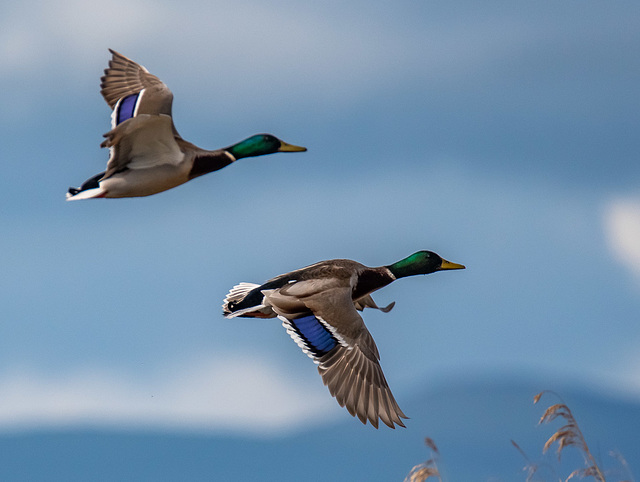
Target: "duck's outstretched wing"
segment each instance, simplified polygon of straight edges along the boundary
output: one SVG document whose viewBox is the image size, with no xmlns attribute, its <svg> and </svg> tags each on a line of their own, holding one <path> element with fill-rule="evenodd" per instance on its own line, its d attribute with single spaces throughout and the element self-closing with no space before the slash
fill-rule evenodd
<svg viewBox="0 0 640 482">
<path fill-rule="evenodd" d="M 105 69 L 104 74 L 101 78 L 101 93 L 110 107 L 115 110 L 116 104 L 120 101 L 130 104 L 125 110 L 137 109 L 138 113 L 171 115 L 171 110 L 173 95 L 171 91 L 159 78 L 152 74 L 145 68 L 123 55 L 113 50 L 109 49 L 112 54 L 112 58 L 109 62 L 109 67 Z"/>
<path fill-rule="evenodd" d="M 370 358 L 360 349 L 362 341 L 352 347 L 339 346 L 322 357 L 319 362 L 318 370 L 325 384 L 341 406 L 345 407 L 352 416 L 357 416 L 364 424 L 368 419 L 376 429 L 380 418 L 390 428 L 395 428 L 394 423 L 405 428 L 401 418 L 407 418 L 399 407 L 391 392 L 378 361 Z M 373 342 L 368 331 L 366 336 Z"/>
<path fill-rule="evenodd" d="M 318 370 L 325 384 L 341 406 L 345 407 L 351 415 L 356 416 L 364 423 L 368 421 L 377 428 L 380 419 L 390 427 L 395 429 L 395 424 L 403 426 L 402 418 L 407 418 L 399 407 L 392 394 L 379 363 L 379 354 L 374 341 L 352 301 L 350 288 L 332 280 L 321 281 L 314 280 L 292 283 L 265 295 L 266 300 L 278 315 L 290 336 L 318 365 Z"/>
</svg>

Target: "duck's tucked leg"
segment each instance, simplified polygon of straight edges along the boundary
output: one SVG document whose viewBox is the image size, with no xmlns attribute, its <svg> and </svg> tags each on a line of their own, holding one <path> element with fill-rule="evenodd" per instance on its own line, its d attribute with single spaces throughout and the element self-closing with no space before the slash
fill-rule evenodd
<svg viewBox="0 0 640 482">
<path fill-rule="evenodd" d="M 85 181 L 80 188 L 76 188 L 70 187 L 66 195 L 67 201 L 75 200 L 104 197 L 106 194 L 99 184 L 100 179 L 104 176 L 105 172 L 102 172 Z"/>
<path fill-rule="evenodd" d="M 361 298 L 360 298 L 354 302 L 355 306 L 357 310 L 362 311 L 366 308 L 370 308 L 377 309 L 385 313 L 389 312 L 395 305 L 395 302 L 391 302 L 390 304 L 385 307 L 379 307 L 370 295 L 367 295 Z"/>
</svg>

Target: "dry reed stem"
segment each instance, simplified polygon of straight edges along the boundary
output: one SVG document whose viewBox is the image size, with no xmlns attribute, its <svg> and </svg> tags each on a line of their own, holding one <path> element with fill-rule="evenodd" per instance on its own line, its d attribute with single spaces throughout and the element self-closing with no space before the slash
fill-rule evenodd
<svg viewBox="0 0 640 482">
<path fill-rule="evenodd" d="M 610 456 L 618 460 L 621 465 L 629 478 L 619 482 L 636 482 L 632 474 L 628 463 L 623 455 L 617 450 L 613 450 L 609 452 Z"/>
<path fill-rule="evenodd" d="M 577 469 L 572 472 L 566 480 L 569 480 L 576 476 L 582 478 L 591 476 L 600 482 L 606 482 L 605 478 L 589 449 L 585 439 L 569 407 L 564 403 L 558 403 L 547 408 L 541 418 L 538 424 L 548 423 L 559 417 L 565 420 L 566 424 L 559 429 L 548 439 L 543 448 L 543 454 L 555 443 L 558 443 L 557 453 L 559 461 L 564 448 L 570 446 L 575 446 L 581 451 L 587 467 L 583 469 Z M 538 403 L 543 394 L 549 391 L 542 391 L 534 397 L 534 404 Z"/>
<path fill-rule="evenodd" d="M 432 476 L 437 476 L 439 479 L 439 473 L 436 468 L 427 467 L 423 467 L 417 466 L 412 469 L 409 475 L 405 480 L 407 482 L 423 482 L 427 479 Z"/>
<path fill-rule="evenodd" d="M 426 437 L 425 440 L 425 445 L 430 449 L 436 454 L 439 455 L 439 451 L 434 441 L 434 440 L 429 437 Z"/>
<path fill-rule="evenodd" d="M 538 465 L 532 462 L 521 447 L 513 440 L 511 440 L 512 445 L 518 450 L 525 460 L 527 464 L 523 467 L 523 471 L 527 471 L 527 477 L 525 482 L 531 482 L 533 476 L 536 472 L 538 468 Z"/>
<path fill-rule="evenodd" d="M 404 480 L 404 482 L 423 482 L 430 477 L 437 477 L 440 482 L 443 482 L 437 466 L 437 461 L 439 457 L 439 451 L 433 439 L 427 437 L 425 440 L 425 444 L 429 449 L 432 456 L 425 462 L 417 465 L 412 468 L 410 472 Z"/>
</svg>

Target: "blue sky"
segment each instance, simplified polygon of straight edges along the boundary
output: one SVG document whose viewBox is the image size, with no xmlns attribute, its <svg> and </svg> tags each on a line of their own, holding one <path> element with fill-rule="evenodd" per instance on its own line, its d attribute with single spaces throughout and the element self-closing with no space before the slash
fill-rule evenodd
<svg viewBox="0 0 640 482">
<path fill-rule="evenodd" d="M 468 270 L 400 280 L 374 295 L 379 304 L 398 303 L 391 313 L 363 313 L 380 350 L 383 369 L 399 403 L 426 385 L 475 373 L 560 379 L 640 399 L 640 175 L 639 150 L 640 8 L 633 2 L 429 2 L 195 2 L 107 1 L 100 4 L 64 0 L 55 4 L 28 1 L 3 4 L 0 19 L 1 154 L 5 168 L 0 183 L 2 324 L 0 330 L 0 429 L 73 424 L 136 425 L 262 433 L 306 427 L 348 415 L 329 395 L 310 360 L 291 341 L 277 321 L 223 320 L 220 305 L 228 289 L 240 281 L 256 282 L 323 259 L 350 258 L 372 266 L 391 263 L 424 248 L 467 266 Z M 98 147 L 109 126 L 109 110 L 99 94 L 99 79 L 109 59 L 109 46 L 143 64 L 174 91 L 174 121 L 183 137 L 205 148 L 224 147 L 257 132 L 269 132 L 291 143 L 309 147 L 308 153 L 248 159 L 170 191 L 149 198 L 65 203 L 65 189 L 104 169 L 108 152 Z"/>
</svg>

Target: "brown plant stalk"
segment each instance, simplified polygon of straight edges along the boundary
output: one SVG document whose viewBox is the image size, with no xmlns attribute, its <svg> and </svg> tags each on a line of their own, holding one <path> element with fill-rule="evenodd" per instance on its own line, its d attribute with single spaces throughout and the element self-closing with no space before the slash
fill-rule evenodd
<svg viewBox="0 0 640 482">
<path fill-rule="evenodd" d="M 409 474 L 405 477 L 404 482 L 423 482 L 430 477 L 436 477 L 441 482 L 443 482 L 437 466 L 439 455 L 439 451 L 433 439 L 427 437 L 425 440 L 425 444 L 429 449 L 431 453 L 431 457 L 425 462 L 417 465 L 412 468 Z"/>
<path fill-rule="evenodd" d="M 559 428 L 546 442 L 543 448 L 545 454 L 554 443 L 558 443 L 557 453 L 559 461 L 562 453 L 565 447 L 573 446 L 579 449 L 582 454 L 585 461 L 586 468 L 576 469 L 568 476 L 567 481 L 577 476 L 582 478 L 590 476 L 601 482 L 607 482 L 594 457 L 590 451 L 576 420 L 568 406 L 564 403 L 559 403 L 550 406 L 546 409 L 538 424 L 548 423 L 558 418 L 564 419 L 567 423 Z M 534 398 L 534 404 L 538 403 L 543 394 L 549 392 L 545 390 L 537 394 Z"/>
</svg>

